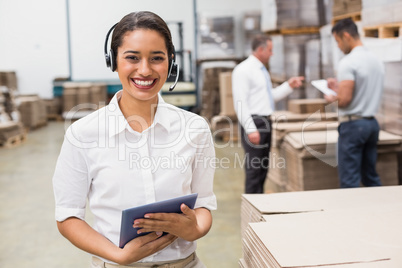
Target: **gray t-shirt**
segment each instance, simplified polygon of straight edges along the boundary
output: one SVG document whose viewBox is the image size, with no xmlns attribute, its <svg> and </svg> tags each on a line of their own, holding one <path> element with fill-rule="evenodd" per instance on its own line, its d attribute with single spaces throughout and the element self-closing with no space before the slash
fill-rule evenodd
<svg viewBox="0 0 402 268">
<path fill-rule="evenodd" d="M 341 60 L 338 67 L 338 73 L 337 78 L 339 82 L 345 80 L 354 80 L 354 88 L 352 100 L 348 106 L 343 108 L 339 108 L 339 116 L 350 115 L 357 115 L 366 117 L 375 115 L 378 109 L 381 99 L 383 89 L 384 75 L 384 64 L 363 46 L 357 46 L 347 55 L 343 58 Z"/>
</svg>

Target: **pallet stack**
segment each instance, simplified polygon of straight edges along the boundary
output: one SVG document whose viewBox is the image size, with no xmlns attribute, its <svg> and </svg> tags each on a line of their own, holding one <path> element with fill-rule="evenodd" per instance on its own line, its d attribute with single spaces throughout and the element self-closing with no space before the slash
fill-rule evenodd
<svg viewBox="0 0 402 268">
<path fill-rule="evenodd" d="M 71 112 L 72 116 L 76 116 L 81 117 L 88 113 L 93 111 L 104 106 L 106 102 L 107 98 L 107 85 L 99 83 L 79 82 L 63 82 L 62 108 L 63 112 L 63 117 L 66 118 L 68 113 Z"/>
<path fill-rule="evenodd" d="M 230 142 L 235 142 L 239 140 L 239 126 L 234 106 L 232 91 L 232 72 L 221 72 L 219 76 L 220 107 L 219 115 L 216 115 L 211 118 L 211 128 L 214 138 L 221 140 L 225 142 L 232 141 Z"/>
<path fill-rule="evenodd" d="M 338 135 L 337 130 L 323 130 L 325 131 L 297 132 L 293 132 L 286 135 L 283 142 L 284 156 L 287 161 L 286 166 L 287 183 L 286 187 L 288 191 L 318 190 L 323 189 L 335 189 L 339 187 L 338 175 L 337 171 L 336 146 Z M 376 168 L 383 185 L 399 185 L 398 174 L 398 153 L 402 152 L 402 137 L 381 130 L 378 145 L 378 154 Z"/>
<path fill-rule="evenodd" d="M 382 1 L 368 0 L 362 0 L 362 19 L 365 35 L 367 37 L 389 38 L 402 37 L 402 1 L 398 0 L 386 0 Z"/>
<path fill-rule="evenodd" d="M 243 16 L 243 29 L 245 34 L 244 37 L 245 42 L 244 43 L 244 56 L 247 57 L 252 53 L 251 42 L 254 36 L 261 33 L 261 12 L 257 11 L 258 12 L 246 12 Z"/>
<path fill-rule="evenodd" d="M 296 90 L 286 99 L 277 103 L 277 109 L 287 109 L 287 99 L 315 98 L 321 97 L 318 92 L 309 85 L 311 80 L 319 79 L 321 75 L 319 28 L 330 20 L 331 15 L 329 1 L 322 1 L 310 0 L 306 1 L 290 0 L 264 0 L 262 4 L 263 8 L 262 13 L 262 30 L 271 36 L 273 41 L 273 54 L 270 59 L 269 68 L 270 74 L 275 86 L 280 84 L 294 76 L 305 76 L 305 83 L 300 89 Z"/>
<path fill-rule="evenodd" d="M 37 95 L 20 95 L 17 100 L 18 104 L 18 109 L 20 113 L 21 117 L 21 121 L 27 130 L 34 130 L 47 125 L 47 109 L 44 100 Z"/>
<path fill-rule="evenodd" d="M 11 121 L 1 121 L 0 124 L 0 147 L 7 148 L 9 148 L 20 145 L 21 143 L 25 141 L 26 137 L 26 133 L 22 123 L 13 121 L 9 120 Z"/>
<path fill-rule="evenodd" d="M 362 0 L 335 0 L 333 1 L 332 12 L 333 16 L 332 20 L 332 24 L 334 24 L 338 21 L 347 18 L 351 18 L 355 21 L 359 21 L 361 20 Z"/>
<path fill-rule="evenodd" d="M 384 90 L 382 100 L 380 113 L 381 113 L 380 117 L 382 117 L 382 128 L 390 132 L 398 135 L 402 135 L 402 75 L 402 61 L 398 62 L 391 62 L 385 63 L 385 69 Z"/>
<path fill-rule="evenodd" d="M 267 175 L 267 179 L 272 185 L 277 192 L 282 192 L 292 190 L 289 186 L 288 171 L 289 161 L 291 161 L 292 155 L 287 154 L 286 151 L 285 140 L 288 135 L 294 132 L 304 132 L 335 130 L 338 126 L 337 117 L 337 113 L 327 107 L 325 101 L 322 99 L 296 99 L 294 100 L 288 100 L 288 106 L 291 111 L 276 111 L 271 116 L 272 122 L 272 133 L 269 171 Z M 295 171 L 298 172 L 299 168 Z"/>
<path fill-rule="evenodd" d="M 379 111 L 376 117 L 379 121 L 382 129 L 398 135 L 402 135 L 402 80 L 401 76 L 402 68 L 402 0 L 388 0 L 384 1 L 362 0 L 362 23 L 364 34 L 363 42 L 370 49 L 384 62 L 385 70 L 384 89 L 382 99 Z"/>
<path fill-rule="evenodd" d="M 17 87 L 17 78 L 15 72 L 0 72 L 0 147 L 4 148 L 8 148 L 16 146 L 22 143 L 26 138 L 26 132 L 23 125 L 20 121 L 20 115 L 16 105 Z"/>
<path fill-rule="evenodd" d="M 220 74 L 223 73 L 230 72 L 234 69 L 230 67 L 209 67 L 204 69 L 203 70 L 203 75 L 202 80 L 203 78 L 202 97 L 202 105 L 200 114 L 204 117 L 209 121 L 211 121 L 213 117 L 219 115 L 221 112 L 221 104 L 220 81 Z M 227 89 L 222 89 L 229 93 L 229 87 L 224 87 Z"/>
</svg>

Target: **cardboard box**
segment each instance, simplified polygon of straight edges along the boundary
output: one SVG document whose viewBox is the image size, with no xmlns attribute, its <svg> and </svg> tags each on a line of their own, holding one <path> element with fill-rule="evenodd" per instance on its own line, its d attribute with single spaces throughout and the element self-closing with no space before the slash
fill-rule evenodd
<svg viewBox="0 0 402 268">
<path fill-rule="evenodd" d="M 39 127 L 43 126 L 47 124 L 47 116 L 46 105 L 40 97 L 36 95 L 20 95 L 17 99 L 18 107 L 21 117 L 21 121 L 26 128 L 31 129 L 35 129 Z"/>
<path fill-rule="evenodd" d="M 6 72 L 0 72 L 0 85 L 3 85 L 9 88 L 10 89 L 16 90 L 18 88 L 17 85 L 17 79 L 16 72 L 14 71 L 10 71 Z"/>
<path fill-rule="evenodd" d="M 333 11 L 333 16 L 345 15 L 346 14 L 356 12 L 360 12 L 362 9 L 362 0 L 334 0 L 333 3 L 332 9 Z"/>
<path fill-rule="evenodd" d="M 283 156 L 286 160 L 287 190 L 292 191 L 330 189 L 338 188 L 339 184 L 337 168 L 336 151 L 336 145 L 338 137 L 338 133 L 335 129 L 328 131 L 294 132 L 286 135 L 283 144 L 284 154 Z M 380 131 L 377 153 L 378 155 L 376 167 L 383 185 L 398 185 L 399 181 L 398 176 L 398 161 L 397 154 L 402 151 L 402 137 L 384 131 Z"/>
<path fill-rule="evenodd" d="M 232 90 L 232 73 L 230 72 L 221 72 L 219 76 L 219 80 L 220 102 L 220 106 L 221 108 L 220 115 L 230 116 L 232 117 L 236 117 L 236 113 L 234 107 L 233 97 Z"/>
<path fill-rule="evenodd" d="M 209 68 L 205 68 L 203 71 L 203 83 L 201 97 L 202 95 L 202 108 L 200 114 L 206 118 L 207 120 L 211 120 L 213 116 L 219 115 L 221 111 L 220 96 L 220 81 L 219 77 L 221 72 L 228 72 L 233 70 L 233 68 L 223 67 L 213 67 Z"/>
<path fill-rule="evenodd" d="M 288 101 L 288 110 L 291 112 L 299 114 L 305 114 L 307 113 L 312 114 L 318 111 L 322 112 L 320 113 L 325 113 L 325 108 L 328 103 L 325 99 L 320 98 L 318 99 L 293 99 Z"/>
<path fill-rule="evenodd" d="M 243 255 L 240 261 L 243 267 L 344 267 L 363 267 L 367 268 L 388 267 L 401 267 L 402 259 L 400 253 L 402 249 L 402 236 L 399 231 L 402 218 L 402 186 L 384 186 L 382 187 L 370 187 L 347 189 L 341 189 L 265 194 L 243 194 L 241 206 L 241 229 L 243 249 Z"/>
</svg>

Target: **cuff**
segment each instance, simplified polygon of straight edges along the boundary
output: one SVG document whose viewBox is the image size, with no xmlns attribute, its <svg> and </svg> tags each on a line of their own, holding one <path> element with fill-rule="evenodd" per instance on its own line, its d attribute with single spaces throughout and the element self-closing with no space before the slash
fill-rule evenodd
<svg viewBox="0 0 402 268">
<path fill-rule="evenodd" d="M 67 218 L 74 217 L 84 220 L 85 218 L 85 209 L 75 208 L 68 208 L 56 207 L 55 215 L 56 221 L 61 222 L 67 219 Z"/>
<path fill-rule="evenodd" d="M 217 209 L 217 205 L 216 196 L 215 195 L 206 197 L 199 198 L 198 197 L 194 208 L 198 208 L 203 207 L 209 210 L 215 210 Z"/>
</svg>

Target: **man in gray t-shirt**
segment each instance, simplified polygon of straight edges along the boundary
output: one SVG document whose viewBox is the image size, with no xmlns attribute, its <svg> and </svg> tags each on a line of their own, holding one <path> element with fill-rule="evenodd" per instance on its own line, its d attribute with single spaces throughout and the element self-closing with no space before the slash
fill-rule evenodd
<svg viewBox="0 0 402 268">
<path fill-rule="evenodd" d="M 338 146 L 338 169 L 341 188 L 355 187 L 359 187 L 361 183 L 366 186 L 381 186 L 380 179 L 376 171 L 377 150 L 377 146 L 379 131 L 379 126 L 377 121 L 374 117 L 380 104 L 383 88 L 384 72 L 384 65 L 373 54 L 364 47 L 360 39 L 356 25 L 351 19 L 345 19 L 338 22 L 332 29 L 333 36 L 337 42 L 339 47 L 346 55 L 340 62 L 338 68 L 337 80 L 332 78 L 328 79 L 328 86 L 337 92 L 337 96 L 332 96 L 326 95 L 325 99 L 330 102 L 338 101 L 340 125 L 338 129 L 339 133 Z"/>
</svg>

